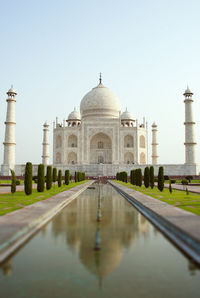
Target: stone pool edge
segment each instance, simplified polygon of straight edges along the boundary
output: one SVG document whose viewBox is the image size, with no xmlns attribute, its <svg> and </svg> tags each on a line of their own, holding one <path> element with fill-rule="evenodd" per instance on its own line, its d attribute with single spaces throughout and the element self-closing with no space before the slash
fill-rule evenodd
<svg viewBox="0 0 200 298">
<path fill-rule="evenodd" d="M 113 181 L 108 181 L 114 188 L 117 191 L 126 199 L 151 222 L 172 242 L 186 255 L 194 261 L 200 266 L 200 233 L 197 231 L 200 231 L 200 217 L 196 215 L 173 206 L 155 199 L 151 197 L 134 190 L 122 185 L 118 184 Z M 195 227 L 196 231 L 193 231 Z"/>
<path fill-rule="evenodd" d="M 38 216 L 36 218 L 25 223 L 23 227 L 20 228 L 13 233 L 11 233 L 3 243 L 0 235 L 0 265 L 4 261 L 11 255 L 19 248 L 30 238 L 43 226 L 53 218 L 59 212 L 76 198 L 84 191 L 94 183 L 94 180 L 91 180 L 85 183 L 74 187 L 66 191 L 57 194 L 51 197 L 33 204 L 27 206 L 23 208 L 7 214 L 0 218 L 0 229 L 6 229 L 6 224 L 2 223 L 4 218 L 9 217 L 9 226 L 15 223 L 17 214 L 18 218 L 26 208 L 26 212 L 31 212 L 32 208 L 30 207 L 35 207 L 43 205 L 41 209 L 45 210 Z M 45 209 L 45 201 L 50 203 L 50 205 Z M 61 198 L 64 196 L 71 193 L 73 193 L 65 198 Z M 51 205 L 51 203 L 55 203 L 55 206 L 51 206 Z M 60 199 L 56 204 L 55 200 L 59 200 Z M 13 217 L 13 223 L 11 222 Z M 8 228 L 8 234 L 9 232 L 9 227 Z M 27 217 L 27 215 L 24 216 Z"/>
</svg>

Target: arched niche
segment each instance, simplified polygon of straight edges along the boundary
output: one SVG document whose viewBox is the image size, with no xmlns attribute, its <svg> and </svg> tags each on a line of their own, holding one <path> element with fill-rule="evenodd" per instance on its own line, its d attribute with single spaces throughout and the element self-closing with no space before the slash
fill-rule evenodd
<svg viewBox="0 0 200 298">
<path fill-rule="evenodd" d="M 77 147 L 77 136 L 72 134 L 72 136 L 71 134 L 68 138 L 68 147 Z"/>
<path fill-rule="evenodd" d="M 134 162 L 134 156 L 132 152 L 126 152 L 124 156 L 124 160 L 125 164 L 133 164 Z"/>
<path fill-rule="evenodd" d="M 59 164 L 61 163 L 61 154 L 62 153 L 58 152 L 56 154 L 56 163 Z"/>
<path fill-rule="evenodd" d="M 76 164 L 77 162 L 77 154 L 74 152 L 70 152 L 68 155 L 68 164 Z"/>
<path fill-rule="evenodd" d="M 146 164 L 146 158 L 145 153 L 141 152 L 143 153 L 140 153 L 140 164 Z"/>
<path fill-rule="evenodd" d="M 139 141 L 140 139 L 139 144 L 140 142 L 140 148 L 145 148 L 145 137 L 142 135 L 141 134 Z"/>
<path fill-rule="evenodd" d="M 92 137 L 90 141 L 90 151 L 89 155 L 91 165 L 92 164 L 99 164 L 97 163 L 111 164 L 112 162 L 112 141 L 110 137 L 106 134 L 102 133 L 98 133 L 93 136 Z"/>
<path fill-rule="evenodd" d="M 60 148 L 62 145 L 62 139 L 60 135 L 57 135 L 56 138 L 56 148 Z"/>
<path fill-rule="evenodd" d="M 129 135 L 126 135 L 124 138 L 124 147 L 126 148 L 133 147 L 133 136 Z"/>
</svg>

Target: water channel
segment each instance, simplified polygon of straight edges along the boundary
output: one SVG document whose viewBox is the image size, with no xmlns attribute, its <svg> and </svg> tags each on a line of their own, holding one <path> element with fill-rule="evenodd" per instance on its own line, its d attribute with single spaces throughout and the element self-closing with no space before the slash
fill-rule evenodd
<svg viewBox="0 0 200 298">
<path fill-rule="evenodd" d="M 143 297 L 153 298 L 160 297 L 200 297 L 200 270 L 194 264 L 179 252 L 164 236 L 131 205 L 108 184 L 102 185 L 94 184 L 95 189 L 88 189 L 56 216 L 13 256 L 0 266 L 0 297 L 88 297 L 134 297 L 138 298 Z M 101 221 L 97 222 L 97 213 Z M 98 207 L 102 211 L 98 214 Z M 99 190 L 101 199 L 99 200 Z"/>
</svg>

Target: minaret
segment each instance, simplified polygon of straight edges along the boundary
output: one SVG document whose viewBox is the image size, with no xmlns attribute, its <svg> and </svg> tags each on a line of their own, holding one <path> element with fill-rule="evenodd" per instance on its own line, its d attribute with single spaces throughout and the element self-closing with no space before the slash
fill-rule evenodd
<svg viewBox="0 0 200 298">
<path fill-rule="evenodd" d="M 49 135 L 48 137 L 49 131 L 49 125 L 46 120 L 43 126 L 43 141 L 42 145 L 43 147 L 42 164 L 47 165 L 49 164 L 49 141 L 48 143 Z"/>
<path fill-rule="evenodd" d="M 185 163 L 188 164 L 194 164 L 196 163 L 195 158 L 195 145 L 196 145 L 194 133 L 194 127 L 195 123 L 193 119 L 193 115 L 192 106 L 193 101 L 192 97 L 193 93 L 190 90 L 188 86 L 187 87 L 187 88 L 184 94 L 183 94 L 185 98 L 184 102 L 185 104 L 185 123 L 184 121 L 185 129 L 185 141 L 184 146 L 185 144 Z"/>
<path fill-rule="evenodd" d="M 157 145 L 158 147 L 157 138 L 157 124 L 156 126 L 155 121 L 152 125 L 152 165 L 156 165 L 157 163 L 158 158 L 157 151 Z"/>
<path fill-rule="evenodd" d="M 16 126 L 15 117 L 15 105 L 16 101 L 15 97 L 17 94 L 13 88 L 13 86 L 11 86 L 7 93 L 8 97 L 6 101 L 7 101 L 7 112 L 5 124 L 5 139 L 3 145 L 4 143 L 4 159 L 3 164 L 1 168 L 1 174 L 5 176 L 7 175 L 11 175 L 10 170 L 10 169 L 14 169 L 15 165 L 15 145 L 16 147 L 15 138 L 15 124 Z"/>
</svg>

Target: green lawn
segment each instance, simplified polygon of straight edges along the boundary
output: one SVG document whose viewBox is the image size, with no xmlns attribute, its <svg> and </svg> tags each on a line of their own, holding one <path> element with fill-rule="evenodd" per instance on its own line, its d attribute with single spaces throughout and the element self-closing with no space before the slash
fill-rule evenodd
<svg viewBox="0 0 200 298">
<path fill-rule="evenodd" d="M 39 192 L 38 193 L 36 189 L 33 189 L 33 193 L 29 196 L 25 195 L 24 191 L 20 191 L 15 193 L 14 195 L 10 194 L 0 194 L 0 216 L 13 211 L 24 207 L 25 206 L 32 204 L 50 197 L 60 192 L 62 192 L 81 184 L 85 183 L 87 181 L 76 182 L 72 182 L 68 185 L 62 185 L 59 189 L 58 185 L 52 186 L 51 190 L 46 190 L 46 188 L 44 192 Z"/>
<path fill-rule="evenodd" d="M 187 196 L 185 191 L 183 191 L 173 190 L 172 195 L 166 187 L 161 193 L 156 186 L 152 190 L 149 186 L 149 188 L 145 188 L 144 185 L 142 187 L 134 186 L 132 184 L 119 181 L 114 181 L 125 186 L 141 192 L 146 195 L 150 196 L 166 203 L 180 208 L 193 213 L 197 215 L 200 215 L 200 194 L 189 193 Z"/>
<path fill-rule="evenodd" d="M 0 180 L 0 185 L 3 184 L 11 184 L 11 180 Z M 24 184 L 24 180 L 20 180 L 20 184 Z M 17 178 L 17 180 L 18 180 L 18 179 Z M 34 181 L 33 182 L 34 184 Z"/>
</svg>

